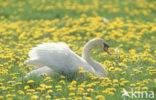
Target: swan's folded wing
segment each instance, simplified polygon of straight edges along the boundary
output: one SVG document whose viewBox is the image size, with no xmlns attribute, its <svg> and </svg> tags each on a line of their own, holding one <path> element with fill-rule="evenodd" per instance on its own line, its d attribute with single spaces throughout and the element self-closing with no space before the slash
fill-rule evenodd
<svg viewBox="0 0 156 100">
<path fill-rule="evenodd" d="M 73 56 L 77 55 L 64 43 L 56 43 L 50 42 L 52 43 L 43 43 L 38 45 L 30 50 L 29 53 L 30 60 L 27 60 L 26 62 L 27 64 L 39 67 L 42 66 L 48 66 L 56 71 L 62 71 L 60 70 L 69 71 L 68 67 L 69 68 L 71 68 L 75 62 L 76 61 L 73 58 Z"/>
<path fill-rule="evenodd" d="M 45 43 L 39 44 L 35 47 L 32 48 L 29 52 L 29 54 L 28 54 L 31 59 L 35 59 L 38 58 L 38 51 L 47 51 L 49 54 L 49 52 L 53 52 L 59 50 L 57 51 L 68 50 L 69 48 L 65 43 L 61 42 L 57 43 L 51 42 L 49 43 Z"/>
<path fill-rule="evenodd" d="M 61 42 L 57 43 L 50 42 L 52 43 L 44 43 L 40 44 L 35 47 L 34 47 L 30 50 L 28 56 L 29 54 L 30 59 L 25 61 L 24 63 L 30 65 L 38 67 L 41 67 L 45 65 L 43 61 L 40 59 L 39 58 L 44 58 L 50 56 L 50 54 L 49 56 L 50 52 L 56 51 L 59 50 L 59 51 L 64 49 L 64 50 L 68 48 L 69 50 L 69 48 L 66 44 Z M 44 55 L 40 54 L 38 53 L 44 53 L 42 54 Z M 40 56 L 42 55 L 42 57 Z"/>
</svg>

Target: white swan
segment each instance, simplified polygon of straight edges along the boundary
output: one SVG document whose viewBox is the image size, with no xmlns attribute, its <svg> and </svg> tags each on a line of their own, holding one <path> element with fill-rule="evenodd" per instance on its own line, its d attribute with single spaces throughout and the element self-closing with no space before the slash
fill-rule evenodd
<svg viewBox="0 0 156 100">
<path fill-rule="evenodd" d="M 29 51 L 29 55 L 30 59 L 25 61 L 24 63 L 30 65 L 36 66 L 41 68 L 34 70 L 26 75 L 26 77 L 30 76 L 30 75 L 34 74 L 38 76 L 42 73 L 47 73 L 48 75 L 54 72 L 61 72 L 66 73 L 68 74 L 77 72 L 79 67 L 81 67 L 85 70 L 89 72 L 93 72 L 95 75 L 99 75 L 103 77 L 107 76 L 106 75 L 106 71 L 103 66 L 99 63 L 93 60 L 90 56 L 90 50 L 97 47 L 98 48 L 104 49 L 108 54 L 111 54 L 108 49 L 109 47 L 107 43 L 102 39 L 98 38 L 99 39 L 94 39 L 89 41 L 84 47 L 82 53 L 82 57 L 79 56 L 72 51 L 66 44 L 61 42 L 57 43 L 52 42 L 50 43 L 44 43 L 40 44 L 33 48 Z"/>
</svg>

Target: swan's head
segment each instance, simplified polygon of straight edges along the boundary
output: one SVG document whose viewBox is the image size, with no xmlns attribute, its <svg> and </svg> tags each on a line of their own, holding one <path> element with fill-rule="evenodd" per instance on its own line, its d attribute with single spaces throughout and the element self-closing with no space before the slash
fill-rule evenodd
<svg viewBox="0 0 156 100">
<path fill-rule="evenodd" d="M 109 50 L 109 45 L 107 44 L 108 43 L 103 40 L 104 39 L 97 38 L 96 39 L 90 40 L 88 43 L 92 45 L 92 47 L 97 47 L 104 50 L 106 52 L 111 55 L 110 51 Z"/>
</svg>

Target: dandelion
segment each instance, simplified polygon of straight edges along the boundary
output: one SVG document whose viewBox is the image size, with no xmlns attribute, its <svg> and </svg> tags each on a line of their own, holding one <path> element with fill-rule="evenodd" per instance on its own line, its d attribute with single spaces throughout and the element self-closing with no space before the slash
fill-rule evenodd
<svg viewBox="0 0 156 100">
<path fill-rule="evenodd" d="M 50 85 L 46 85 L 47 90 L 48 89 L 51 89 L 53 87 Z"/>
<path fill-rule="evenodd" d="M 64 76 L 59 76 L 63 79 L 66 77 Z"/>
<path fill-rule="evenodd" d="M 114 67 L 111 67 L 107 70 L 111 71 L 114 70 Z"/>
<path fill-rule="evenodd" d="M 45 97 L 48 99 L 52 98 L 51 97 L 48 93 Z"/>
<path fill-rule="evenodd" d="M 92 100 L 92 98 L 90 97 L 85 97 L 84 96 L 85 100 Z"/>
<path fill-rule="evenodd" d="M 27 89 L 28 92 L 34 92 L 36 90 L 32 89 Z"/>
<path fill-rule="evenodd" d="M 34 80 L 30 80 L 28 81 L 26 82 L 28 83 L 34 83 Z"/>
<path fill-rule="evenodd" d="M 102 100 L 105 100 L 104 96 L 102 95 L 98 95 L 97 94 L 96 99 Z"/>
<path fill-rule="evenodd" d="M 76 94 L 74 93 L 69 93 L 69 96 L 74 96 Z"/>
<path fill-rule="evenodd" d="M 156 77 L 154 80 L 154 83 L 156 83 Z"/>
<path fill-rule="evenodd" d="M 130 86 L 135 87 L 133 86 L 137 86 L 134 84 L 130 84 Z"/>
<path fill-rule="evenodd" d="M 58 85 L 54 87 L 58 90 L 56 91 L 62 91 L 62 86 L 60 85 Z"/>
<path fill-rule="evenodd" d="M 65 84 L 65 81 L 63 80 L 61 80 L 60 83 Z"/>
<path fill-rule="evenodd" d="M 135 74 L 130 74 L 130 76 L 135 76 Z"/>
<path fill-rule="evenodd" d="M 102 93 L 104 93 L 104 94 L 109 92 L 107 90 L 103 90 Z"/>
<path fill-rule="evenodd" d="M 42 81 L 46 81 L 51 82 L 53 81 L 51 78 L 51 77 L 47 77 Z"/>
<path fill-rule="evenodd" d="M 118 79 L 114 79 L 113 82 L 114 83 L 118 83 Z"/>
<path fill-rule="evenodd" d="M 114 95 L 114 92 L 108 92 L 109 95 Z"/>
<path fill-rule="evenodd" d="M 148 91 L 148 87 L 142 87 L 142 90 Z"/>
<path fill-rule="evenodd" d="M 27 85 L 23 88 L 25 89 L 29 89 L 31 87 Z"/>
<path fill-rule="evenodd" d="M 87 72 L 85 70 L 81 70 L 80 69 L 79 73 L 83 74 Z"/>
<path fill-rule="evenodd" d="M 93 92 L 94 90 L 90 88 L 88 88 L 87 91 L 89 92 Z"/>
<path fill-rule="evenodd" d="M 29 92 L 27 93 L 25 94 L 27 95 L 31 95 L 33 94 Z"/>
<path fill-rule="evenodd" d="M 77 82 L 76 81 L 72 81 L 71 84 L 72 85 L 76 85 Z"/>
<path fill-rule="evenodd" d="M 38 99 L 38 96 L 37 95 L 33 95 L 32 97 L 31 95 L 31 99 L 34 99 L 32 100 L 37 99 Z"/>
<path fill-rule="evenodd" d="M 70 92 L 71 91 L 75 91 L 77 89 L 74 87 L 69 87 Z"/>
<path fill-rule="evenodd" d="M 48 90 L 47 93 L 52 93 L 54 91 L 52 90 Z"/>
<path fill-rule="evenodd" d="M 24 93 L 25 95 L 24 91 L 20 90 L 18 90 L 18 93 L 23 95 Z"/>
<path fill-rule="evenodd" d="M 4 97 L 5 96 L 0 96 L 0 99 L 3 99 Z"/>
<path fill-rule="evenodd" d="M 46 73 L 42 73 L 42 74 L 39 75 L 41 76 L 47 76 L 47 74 Z"/>
<path fill-rule="evenodd" d="M 117 71 L 121 72 L 123 70 L 120 68 L 115 68 L 115 71 Z"/>
</svg>

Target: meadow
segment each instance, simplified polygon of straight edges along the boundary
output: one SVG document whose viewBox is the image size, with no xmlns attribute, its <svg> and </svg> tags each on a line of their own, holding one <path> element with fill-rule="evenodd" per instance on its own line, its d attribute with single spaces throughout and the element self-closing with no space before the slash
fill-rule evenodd
<svg viewBox="0 0 156 100">
<path fill-rule="evenodd" d="M 154 98 L 147 97 L 139 98 L 138 95 L 141 91 L 146 91 L 151 94 L 150 90 L 154 92 L 156 97 L 156 62 L 155 60 L 156 54 L 156 1 L 154 0 L 19 0 L 0 0 L 0 100 L 124 100 L 123 93 L 123 88 L 127 90 L 130 96 L 133 88 L 137 95 L 134 98 L 130 97 L 125 97 L 125 100 L 154 100 Z M 44 42 L 57 42 L 62 41 L 68 44 L 71 49 L 80 56 L 85 43 L 94 38 L 102 38 L 109 44 L 112 55 L 109 55 L 102 50 L 94 49 L 91 53 L 92 58 L 100 62 L 104 66 L 107 71 L 107 77 L 94 76 L 93 74 L 89 73 L 87 78 L 80 75 L 64 75 L 46 76 L 46 74 L 42 74 L 40 78 L 34 77 L 27 79 L 23 78 L 27 73 L 37 68 L 24 64 L 25 60 L 29 59 L 28 54 L 29 50 L 37 44 Z M 84 70 L 80 70 L 79 73 L 83 74 Z"/>
</svg>

